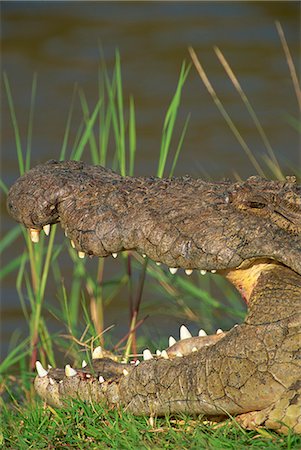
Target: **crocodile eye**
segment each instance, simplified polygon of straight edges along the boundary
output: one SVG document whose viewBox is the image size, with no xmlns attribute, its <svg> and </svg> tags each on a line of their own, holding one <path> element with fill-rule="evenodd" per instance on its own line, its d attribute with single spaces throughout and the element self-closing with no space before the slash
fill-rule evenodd
<svg viewBox="0 0 301 450">
<path fill-rule="evenodd" d="M 250 201 L 251 202 L 246 202 L 246 205 L 251 208 L 256 209 L 261 209 L 265 208 L 266 205 L 265 204 L 260 202 Z"/>
</svg>

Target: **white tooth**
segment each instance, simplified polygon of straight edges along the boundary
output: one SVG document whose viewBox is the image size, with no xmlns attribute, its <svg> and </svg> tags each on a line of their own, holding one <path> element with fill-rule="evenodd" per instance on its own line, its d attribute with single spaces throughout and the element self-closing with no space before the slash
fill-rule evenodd
<svg viewBox="0 0 301 450">
<path fill-rule="evenodd" d="M 193 270 L 191 269 L 186 269 L 185 271 L 186 275 L 190 276 L 193 272 Z"/>
<path fill-rule="evenodd" d="M 46 224 L 48 225 L 44 225 L 43 228 L 45 235 L 48 236 L 50 232 L 50 224 Z"/>
<path fill-rule="evenodd" d="M 150 426 L 153 428 L 154 428 L 154 419 L 151 415 L 151 417 L 149 417 L 148 421 Z"/>
<path fill-rule="evenodd" d="M 85 368 L 87 365 L 87 363 L 84 359 L 82 362 L 82 368 Z"/>
<path fill-rule="evenodd" d="M 66 228 L 64 232 L 64 233 L 66 237 L 68 237 Z"/>
<path fill-rule="evenodd" d="M 145 349 L 143 352 L 143 358 L 145 361 L 148 360 L 153 359 L 153 357 L 149 349 Z"/>
<path fill-rule="evenodd" d="M 217 329 L 216 333 L 217 335 L 223 333 L 223 330 L 221 329 Z"/>
<path fill-rule="evenodd" d="M 211 271 L 212 274 L 216 273 L 216 269 L 214 269 L 212 270 Z"/>
<path fill-rule="evenodd" d="M 158 357 L 161 356 L 161 351 L 157 349 L 156 352 L 156 354 Z"/>
<path fill-rule="evenodd" d="M 98 378 L 99 382 L 100 383 L 104 383 L 105 382 L 105 378 L 104 380 L 103 376 L 99 376 L 99 380 Z"/>
<path fill-rule="evenodd" d="M 75 248 L 75 244 L 73 240 L 70 241 L 72 247 Z"/>
<path fill-rule="evenodd" d="M 100 359 L 104 357 L 103 353 L 102 348 L 101 346 L 98 346 L 93 350 L 92 355 L 92 359 Z"/>
<path fill-rule="evenodd" d="M 81 251 L 78 251 L 78 256 L 81 260 L 82 259 L 85 257 L 85 253 Z"/>
<path fill-rule="evenodd" d="M 48 375 L 48 371 L 45 370 L 40 362 L 41 361 L 36 361 L 35 365 L 36 367 L 36 369 L 38 373 L 39 377 L 44 377 Z"/>
<path fill-rule="evenodd" d="M 235 324 L 234 327 L 238 327 L 238 324 Z"/>
<path fill-rule="evenodd" d="M 183 354 L 181 352 L 177 352 L 176 355 L 178 357 L 183 357 Z"/>
<path fill-rule="evenodd" d="M 129 374 L 128 370 L 124 369 L 123 370 L 123 375 L 126 376 Z"/>
<path fill-rule="evenodd" d="M 201 269 L 203 270 L 200 270 L 201 275 L 206 275 L 207 271 L 208 270 Z"/>
<path fill-rule="evenodd" d="M 48 367 L 48 370 L 52 369 L 52 367 L 49 363 L 47 367 Z"/>
<path fill-rule="evenodd" d="M 86 378 L 91 378 L 91 374 L 88 373 L 86 374 L 85 375 Z"/>
<path fill-rule="evenodd" d="M 39 241 L 39 235 L 40 231 L 36 229 L 30 228 L 30 237 L 32 242 L 34 243 L 38 243 Z"/>
<path fill-rule="evenodd" d="M 167 350 L 163 350 L 161 353 L 161 357 L 163 357 L 165 359 L 169 359 L 169 357 L 166 351 Z"/>
<path fill-rule="evenodd" d="M 198 335 L 199 336 L 203 337 L 208 335 L 207 334 L 203 329 L 200 329 Z"/>
<path fill-rule="evenodd" d="M 142 256 L 144 258 L 146 258 L 147 255 L 143 253 Z"/>
<path fill-rule="evenodd" d="M 112 256 L 115 260 L 118 256 L 118 253 L 112 253 Z"/>
<path fill-rule="evenodd" d="M 74 369 L 68 364 L 65 367 L 65 375 L 68 377 L 72 377 L 76 375 L 77 373 L 78 372 Z"/>
<path fill-rule="evenodd" d="M 49 383 L 52 385 L 56 384 L 55 383 L 54 378 L 53 380 L 50 376 L 49 381 Z"/>
<path fill-rule="evenodd" d="M 178 270 L 178 268 L 169 268 L 169 270 L 171 274 L 175 274 Z"/>
<path fill-rule="evenodd" d="M 199 350 L 195 347 L 193 347 L 192 350 L 192 352 L 197 352 Z"/>
<path fill-rule="evenodd" d="M 136 366 L 138 366 L 140 364 L 140 360 L 136 360 L 135 365 Z"/>
<path fill-rule="evenodd" d="M 182 325 L 180 328 L 180 340 L 190 338 L 192 337 L 192 335 L 185 325 Z"/>
<path fill-rule="evenodd" d="M 156 265 L 159 266 L 161 265 L 161 262 L 156 262 Z"/>
<path fill-rule="evenodd" d="M 176 340 L 173 336 L 170 336 L 169 339 L 169 347 L 173 346 L 172 345 L 176 344 L 177 341 Z"/>
</svg>

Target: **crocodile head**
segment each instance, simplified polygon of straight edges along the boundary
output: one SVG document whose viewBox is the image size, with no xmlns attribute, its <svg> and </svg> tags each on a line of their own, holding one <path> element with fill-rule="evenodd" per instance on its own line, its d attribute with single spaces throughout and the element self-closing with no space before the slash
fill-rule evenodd
<svg viewBox="0 0 301 450">
<path fill-rule="evenodd" d="M 60 222 L 80 256 L 89 255 L 104 257 L 125 250 L 136 250 L 157 262 L 165 263 L 173 273 L 180 267 L 189 272 L 194 269 L 214 271 L 226 275 L 245 293 L 249 289 L 240 278 L 248 278 L 246 270 L 251 267 L 256 280 L 259 272 L 254 266 L 266 267 L 271 262 L 278 262 L 301 274 L 301 189 L 292 176 L 283 181 L 268 181 L 255 176 L 242 183 L 221 182 L 217 183 L 207 182 L 186 177 L 170 179 L 122 177 L 109 170 L 75 161 L 63 162 L 50 161 L 29 171 L 14 184 L 9 193 L 7 203 L 12 216 L 31 230 L 33 240 L 37 239 L 38 233 L 44 226 L 46 231 L 50 224 Z M 237 269 L 242 270 L 233 276 L 232 272 Z"/>
<path fill-rule="evenodd" d="M 180 267 L 188 274 L 195 270 L 216 272 L 229 278 L 239 288 L 248 304 L 248 313 L 244 323 L 227 332 L 212 336 L 191 337 L 184 329 L 179 344 L 171 338 L 170 347 L 154 359 L 148 349 L 144 351 L 144 361 L 140 364 L 120 364 L 107 359 L 101 349 L 96 350 L 91 368 L 72 369 L 68 364 L 64 369 L 51 369 L 47 371 L 37 362 L 38 375 L 35 381 L 36 390 L 47 402 L 55 406 L 62 406 L 66 398 L 78 397 L 88 401 L 103 401 L 111 405 L 122 405 L 135 414 L 161 414 L 183 412 L 212 415 L 229 413 L 239 414 L 242 425 L 246 427 L 267 426 L 286 433 L 289 427 L 301 434 L 301 386 L 300 382 L 301 360 L 300 348 L 301 326 L 301 189 L 292 176 L 283 181 L 269 181 L 254 176 L 241 183 L 222 182 L 218 183 L 206 182 L 188 177 L 170 179 L 122 177 L 110 170 L 73 161 L 63 162 L 50 161 L 31 170 L 17 181 L 10 190 L 7 202 L 11 215 L 29 229 L 33 241 L 37 242 L 42 228 L 48 233 L 50 225 L 59 222 L 81 258 L 86 255 L 104 257 L 126 250 L 135 250 L 157 262 L 165 263 L 173 274 Z"/>
</svg>

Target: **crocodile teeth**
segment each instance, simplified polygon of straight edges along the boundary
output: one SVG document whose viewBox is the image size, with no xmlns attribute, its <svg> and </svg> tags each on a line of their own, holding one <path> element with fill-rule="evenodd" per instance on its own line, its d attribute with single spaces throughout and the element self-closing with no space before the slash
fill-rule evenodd
<svg viewBox="0 0 301 450">
<path fill-rule="evenodd" d="M 149 349 L 145 349 L 143 352 L 143 358 L 145 361 L 148 360 L 153 359 L 153 357 Z"/>
<path fill-rule="evenodd" d="M 39 377 L 44 377 L 48 375 L 48 371 L 45 370 L 40 361 L 36 361 L 35 365 L 36 367 L 36 369 L 38 373 Z"/>
<path fill-rule="evenodd" d="M 169 359 L 169 357 L 166 351 L 167 350 L 163 350 L 161 353 L 161 357 L 163 357 L 165 359 Z"/>
<path fill-rule="evenodd" d="M 47 224 L 43 226 L 43 229 L 46 236 L 48 236 L 50 232 L 50 224 Z"/>
<path fill-rule="evenodd" d="M 147 255 L 143 253 L 142 256 L 144 258 L 146 258 Z"/>
<path fill-rule="evenodd" d="M 84 359 L 82 362 L 82 368 L 85 368 L 87 365 L 87 363 Z"/>
<path fill-rule="evenodd" d="M 36 229 L 30 228 L 30 237 L 32 242 L 34 243 L 38 243 L 39 241 L 39 235 L 40 231 Z"/>
<path fill-rule="evenodd" d="M 216 273 L 216 269 L 214 269 L 212 270 L 211 271 L 212 274 Z"/>
<path fill-rule="evenodd" d="M 197 352 L 199 350 L 195 347 L 193 347 L 192 350 L 192 352 Z"/>
<path fill-rule="evenodd" d="M 180 328 L 180 340 L 187 339 L 187 338 L 191 338 L 192 336 L 192 335 L 185 325 L 182 325 Z"/>
<path fill-rule="evenodd" d="M 222 329 L 221 329 L 217 329 L 216 334 L 218 335 L 224 332 L 223 331 Z"/>
<path fill-rule="evenodd" d="M 193 272 L 193 270 L 191 269 L 186 269 L 185 271 L 186 275 L 190 276 Z"/>
<path fill-rule="evenodd" d="M 140 360 L 136 360 L 135 365 L 136 366 L 138 366 L 140 364 Z"/>
<path fill-rule="evenodd" d="M 75 244 L 73 240 L 70 241 L 72 247 L 75 248 Z"/>
<path fill-rule="evenodd" d="M 78 251 L 78 256 L 81 260 L 82 259 L 85 257 L 85 253 L 81 251 Z"/>
<path fill-rule="evenodd" d="M 198 333 L 198 336 L 203 337 L 207 336 L 207 333 L 202 329 L 200 329 Z"/>
<path fill-rule="evenodd" d="M 102 347 L 101 346 L 97 346 L 93 351 L 92 354 L 92 359 L 99 359 L 103 358 L 104 355 L 103 354 Z"/>
<path fill-rule="evenodd" d="M 169 339 L 169 347 L 170 347 L 176 343 L 177 342 L 175 338 L 172 336 L 170 336 Z"/>
<path fill-rule="evenodd" d="M 99 383 L 101 383 L 101 384 L 105 382 L 105 378 L 104 380 L 103 376 L 99 376 L 98 381 L 99 379 Z"/>
<path fill-rule="evenodd" d="M 207 271 L 208 270 L 201 269 L 203 270 L 200 270 L 201 275 L 206 275 Z"/>
<path fill-rule="evenodd" d="M 49 383 L 52 385 L 56 384 L 55 383 L 54 379 L 50 377 L 49 379 Z"/>
<path fill-rule="evenodd" d="M 159 266 L 161 265 L 161 262 L 156 262 L 156 265 Z"/>
<path fill-rule="evenodd" d="M 65 367 L 65 375 L 68 377 L 72 377 L 76 375 L 77 373 L 78 372 L 74 369 L 68 364 Z"/>
<path fill-rule="evenodd" d="M 66 237 L 68 237 L 67 230 L 65 229 L 64 233 Z"/>
<path fill-rule="evenodd" d="M 123 370 L 123 375 L 125 376 L 129 375 L 129 374 L 128 370 L 124 369 Z"/>
<path fill-rule="evenodd" d="M 157 349 L 156 352 L 156 354 L 158 357 L 161 356 L 161 351 Z"/>
<path fill-rule="evenodd" d="M 154 428 L 154 417 L 150 416 L 152 417 L 149 417 L 148 421 L 150 426 L 153 428 Z"/>
<path fill-rule="evenodd" d="M 178 357 L 183 357 L 183 354 L 181 352 L 177 352 L 176 355 Z"/>
<path fill-rule="evenodd" d="M 118 256 L 118 253 L 112 253 L 112 256 L 115 260 Z"/>
<path fill-rule="evenodd" d="M 178 268 L 169 268 L 169 270 L 171 274 L 175 274 L 178 270 Z"/>
</svg>

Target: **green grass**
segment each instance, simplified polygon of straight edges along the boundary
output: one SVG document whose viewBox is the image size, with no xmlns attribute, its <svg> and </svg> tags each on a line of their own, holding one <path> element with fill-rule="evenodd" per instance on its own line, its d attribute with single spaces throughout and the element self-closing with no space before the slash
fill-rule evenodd
<svg viewBox="0 0 301 450">
<path fill-rule="evenodd" d="M 136 329 L 142 326 L 146 336 L 148 308 L 144 303 L 144 293 L 147 283 L 161 296 L 165 295 L 168 312 L 183 321 L 193 321 L 208 332 L 214 332 L 212 325 L 217 316 L 223 319 L 226 327 L 242 319 L 244 314 L 239 297 L 220 278 L 195 274 L 190 278 L 179 276 L 175 278 L 160 267 L 134 253 L 124 252 L 118 260 L 114 279 L 107 280 L 104 275 L 106 261 L 102 258 L 92 263 L 79 259 L 67 240 L 61 238 L 61 231 L 52 225 L 50 238 L 42 237 L 39 244 L 33 245 L 24 227 L 15 224 L 0 242 L 2 261 L 8 261 L 0 270 L 1 280 L 13 273 L 16 281 L 16 290 L 28 329 L 28 336 L 13 334 L 8 355 L 0 364 L 1 416 L 0 443 L 6 448 L 18 449 L 33 448 L 81 448 L 194 449 L 300 448 L 300 439 L 295 436 L 282 437 L 268 431 L 248 432 L 241 429 L 230 420 L 224 425 L 205 424 L 188 416 L 176 419 L 164 418 L 156 419 L 154 426 L 150 426 L 147 418 L 133 416 L 121 410 L 108 410 L 99 405 L 89 405 L 78 402 L 61 410 L 45 407 L 35 396 L 32 385 L 34 363 L 38 358 L 44 364 L 56 365 L 57 355 L 67 355 L 68 361 L 78 366 L 83 358 L 89 361 L 92 348 L 100 344 L 124 356 L 140 351 L 146 345 L 153 350 L 166 347 L 167 335 L 157 342 L 149 342 L 146 337 L 136 338 Z M 98 95 L 94 107 L 90 108 L 84 92 L 75 87 L 66 122 L 65 133 L 60 151 L 54 158 L 80 160 L 83 156 L 94 164 L 109 165 L 122 174 L 133 175 L 135 171 L 136 143 L 136 119 L 134 98 L 125 99 L 123 95 L 120 55 L 116 52 L 115 68 L 110 75 L 103 60 L 99 73 L 97 89 Z M 173 174 L 189 123 L 189 116 L 183 123 L 179 123 L 178 115 L 182 93 L 190 69 L 184 62 L 162 125 L 162 139 L 159 145 L 157 175 L 161 177 Z M 267 152 L 258 163 L 222 105 L 195 54 L 193 59 L 202 74 L 202 78 L 216 104 L 258 172 L 272 174 L 282 180 L 283 175 L 255 112 L 223 55 L 217 48 L 216 53 L 253 120 L 256 129 L 264 141 Z M 4 73 L 4 84 L 16 146 L 16 160 L 21 174 L 30 168 L 32 135 L 34 131 L 34 106 L 37 89 L 37 78 L 33 76 L 26 144 L 23 149 L 10 83 Z M 111 330 L 104 330 L 106 310 L 121 292 L 127 297 L 130 320 L 127 335 L 119 342 L 115 342 Z M 72 143 L 70 134 L 75 104 L 78 99 L 82 110 L 82 121 Z M 47 324 L 50 313 L 65 331 L 59 335 L 50 333 Z M 68 254 L 72 277 L 66 283 L 63 254 Z M 214 298 L 212 286 L 222 291 L 227 301 L 222 305 Z M 56 302 L 49 303 L 47 288 L 51 285 L 57 286 Z M 11 260 L 10 249 L 18 244 L 21 253 Z M 177 141 L 173 133 L 178 126 L 182 130 Z M 0 187 L 6 195 L 8 188 L 0 179 Z"/>
<path fill-rule="evenodd" d="M 296 435 L 280 436 L 273 432 L 264 430 L 246 432 L 230 419 L 222 423 L 203 423 L 199 418 L 186 416 L 156 418 L 151 425 L 147 417 L 136 417 L 121 410 L 107 408 L 97 404 L 88 404 L 76 401 L 62 409 L 45 408 L 40 401 L 34 400 L 21 404 L 17 398 L 11 404 L 2 406 L 2 433 L 0 430 L 0 442 L 4 443 L 5 448 L 18 449 L 60 449 L 64 448 L 85 449 L 162 449 L 178 450 L 191 449 L 222 450 L 226 449 L 241 450 L 248 448 L 253 449 L 295 449 L 300 448 L 301 440 Z M 21 397 L 25 394 L 19 393 Z"/>
</svg>

